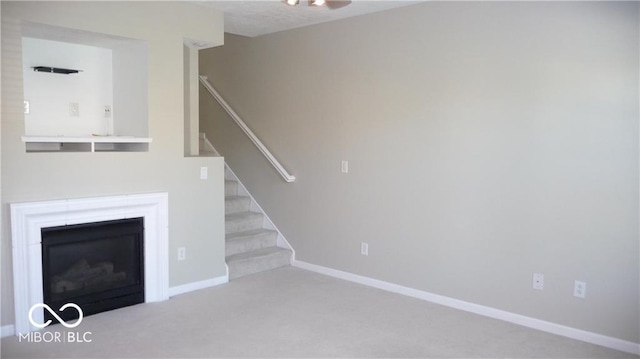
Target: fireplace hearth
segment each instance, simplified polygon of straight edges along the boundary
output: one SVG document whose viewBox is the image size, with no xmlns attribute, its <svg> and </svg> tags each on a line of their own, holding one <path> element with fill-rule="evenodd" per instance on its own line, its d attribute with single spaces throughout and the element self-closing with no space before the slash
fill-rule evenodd
<svg viewBox="0 0 640 359">
<path fill-rule="evenodd" d="M 44 303 L 56 311 L 67 303 L 75 303 L 81 307 L 85 316 L 144 302 L 144 291 L 143 218 L 128 219 L 45 228 L 42 229 L 42 266 Z M 61 311 L 60 315 L 64 321 L 77 318 L 78 313 L 74 311 Z M 49 312 L 44 311 L 45 320 L 58 321 Z"/>
</svg>

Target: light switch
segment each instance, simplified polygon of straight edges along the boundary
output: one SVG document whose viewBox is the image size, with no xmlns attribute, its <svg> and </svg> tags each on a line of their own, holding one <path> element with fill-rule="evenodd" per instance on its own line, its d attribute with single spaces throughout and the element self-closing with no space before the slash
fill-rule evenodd
<svg viewBox="0 0 640 359">
<path fill-rule="evenodd" d="M 201 167 L 200 170 L 200 179 L 202 179 L 203 180 L 208 178 L 208 167 Z"/>
</svg>

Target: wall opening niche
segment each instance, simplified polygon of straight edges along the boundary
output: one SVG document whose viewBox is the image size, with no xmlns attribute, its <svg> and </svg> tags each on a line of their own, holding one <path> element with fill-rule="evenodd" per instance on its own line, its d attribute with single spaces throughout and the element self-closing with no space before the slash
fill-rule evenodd
<svg viewBox="0 0 640 359">
<path fill-rule="evenodd" d="M 26 144 L 26 152 L 129 151 L 148 151 L 149 143 L 147 89 L 148 84 L 147 45 L 145 41 L 27 22 L 22 24 L 22 61 L 23 65 L 25 134 L 22 139 Z"/>
</svg>

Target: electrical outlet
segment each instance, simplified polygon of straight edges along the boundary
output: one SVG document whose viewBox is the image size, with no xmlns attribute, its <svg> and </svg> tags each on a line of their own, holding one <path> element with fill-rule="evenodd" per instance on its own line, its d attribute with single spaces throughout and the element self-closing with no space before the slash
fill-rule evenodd
<svg viewBox="0 0 640 359">
<path fill-rule="evenodd" d="M 30 102 L 28 100 L 24 100 L 23 108 L 24 112 L 24 114 L 30 114 Z"/>
<path fill-rule="evenodd" d="M 574 283 L 574 296 L 580 298 L 585 298 L 586 292 L 586 284 L 585 282 L 576 280 Z"/>
<path fill-rule="evenodd" d="M 533 276 L 533 289 L 539 290 L 543 290 L 544 288 L 544 275 L 539 273 L 534 273 Z"/>
<path fill-rule="evenodd" d="M 361 245 L 361 254 L 365 256 L 368 256 L 368 243 L 362 242 Z"/>
<path fill-rule="evenodd" d="M 349 166 L 348 165 L 348 161 L 346 160 L 342 160 L 341 165 L 341 172 L 344 173 L 348 173 Z"/>
<path fill-rule="evenodd" d="M 179 247 L 178 250 L 178 260 L 181 261 L 185 260 L 186 258 L 186 247 Z"/>
<path fill-rule="evenodd" d="M 111 116 L 111 106 L 109 105 L 105 105 L 104 108 L 104 117 L 106 118 L 110 118 Z"/>
<path fill-rule="evenodd" d="M 73 117 L 78 117 L 79 115 L 79 104 L 77 103 L 69 103 L 69 115 Z"/>
</svg>

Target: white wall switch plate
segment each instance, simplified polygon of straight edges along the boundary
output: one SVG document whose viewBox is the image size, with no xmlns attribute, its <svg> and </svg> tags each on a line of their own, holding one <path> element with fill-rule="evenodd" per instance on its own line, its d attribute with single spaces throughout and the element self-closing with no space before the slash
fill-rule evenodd
<svg viewBox="0 0 640 359">
<path fill-rule="evenodd" d="M 533 288 L 539 290 L 543 290 L 544 288 L 544 275 L 539 273 L 534 273 L 533 276 Z"/>
<path fill-rule="evenodd" d="M 346 160 L 342 160 L 341 163 L 341 172 L 344 173 L 348 173 L 348 161 Z"/>
<path fill-rule="evenodd" d="M 24 114 L 30 114 L 30 102 L 28 100 L 24 100 Z"/>
<path fill-rule="evenodd" d="M 586 294 L 586 282 L 576 280 L 574 283 L 574 296 L 580 298 L 585 298 Z"/>
<path fill-rule="evenodd" d="M 368 256 L 368 243 L 362 242 L 361 245 L 361 254 L 365 256 Z"/>
<path fill-rule="evenodd" d="M 204 179 L 203 180 L 208 178 L 208 167 L 201 167 L 200 170 L 200 179 Z"/>
<path fill-rule="evenodd" d="M 178 250 L 178 260 L 181 261 L 185 260 L 186 258 L 186 247 L 179 247 Z"/>
</svg>

